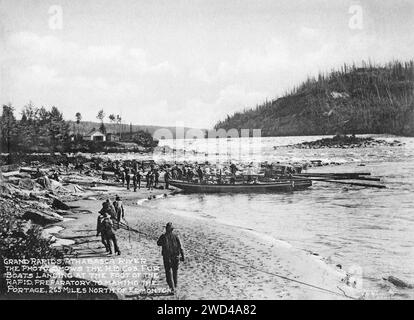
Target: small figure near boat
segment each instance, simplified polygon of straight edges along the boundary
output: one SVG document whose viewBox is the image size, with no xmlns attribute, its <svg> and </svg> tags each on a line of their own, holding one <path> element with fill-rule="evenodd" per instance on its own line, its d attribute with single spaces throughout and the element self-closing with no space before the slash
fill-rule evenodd
<svg viewBox="0 0 414 320">
<path fill-rule="evenodd" d="M 169 169 L 168 171 L 167 169 L 164 175 L 165 187 L 166 191 L 167 190 L 169 189 L 170 175 Z"/>
<path fill-rule="evenodd" d="M 197 172 L 200 183 L 203 179 L 203 172 L 200 166 L 198 166 Z"/>
</svg>

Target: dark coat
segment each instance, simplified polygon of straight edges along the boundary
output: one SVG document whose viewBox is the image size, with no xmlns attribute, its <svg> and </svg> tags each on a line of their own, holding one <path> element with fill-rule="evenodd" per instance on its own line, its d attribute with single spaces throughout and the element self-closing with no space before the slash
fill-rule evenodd
<svg viewBox="0 0 414 320">
<path fill-rule="evenodd" d="M 165 232 L 167 233 L 162 234 L 158 240 L 157 245 L 162 247 L 162 254 L 164 258 L 174 258 L 179 257 L 180 253 L 184 258 L 184 251 L 180 240 L 178 236 L 172 232 Z"/>
</svg>

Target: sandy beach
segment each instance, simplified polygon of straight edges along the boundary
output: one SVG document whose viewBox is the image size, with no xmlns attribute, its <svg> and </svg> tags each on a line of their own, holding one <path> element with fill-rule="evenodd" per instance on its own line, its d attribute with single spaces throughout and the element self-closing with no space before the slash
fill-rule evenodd
<svg viewBox="0 0 414 320">
<path fill-rule="evenodd" d="M 346 274 L 338 268 L 328 265 L 318 257 L 304 251 L 293 248 L 289 244 L 259 235 L 249 230 L 225 225 L 206 219 L 189 218 L 147 209 L 139 204 L 150 196 L 151 201 L 163 201 L 163 197 L 175 196 L 169 191 L 141 189 L 134 193 L 118 187 L 111 187 L 97 195 L 67 203 L 73 208 L 73 214 L 65 216 L 65 222 L 58 224 L 65 228 L 55 236 L 73 241 L 69 256 L 86 262 L 91 268 L 82 277 L 89 280 L 97 280 L 98 265 L 112 265 L 111 274 L 106 273 L 108 287 L 118 292 L 118 298 L 125 299 L 347 299 L 351 297 L 359 297 L 357 291 L 346 284 Z M 134 281 L 133 266 L 137 267 L 143 259 L 147 268 L 160 276 L 155 286 L 167 290 L 160 248 L 156 244 L 156 240 L 164 231 L 164 225 L 170 221 L 174 223 L 175 230 L 182 240 L 186 254 L 186 260 L 180 264 L 178 289 L 175 295 L 162 292 L 146 295 L 141 293 L 142 286 L 134 285 L 128 288 L 118 288 L 122 284 L 119 279 Z M 100 237 L 96 237 L 96 220 L 102 201 L 109 197 L 113 199 L 115 194 L 119 194 L 123 199 L 127 225 L 134 231 L 121 228 L 117 230 L 118 243 L 122 254 L 118 256 L 107 255 L 100 241 Z M 282 278 L 277 275 L 291 279 Z"/>
</svg>

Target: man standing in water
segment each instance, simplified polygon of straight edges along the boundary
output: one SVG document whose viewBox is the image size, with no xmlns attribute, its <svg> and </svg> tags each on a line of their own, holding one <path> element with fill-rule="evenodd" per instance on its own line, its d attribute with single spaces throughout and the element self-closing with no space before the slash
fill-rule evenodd
<svg viewBox="0 0 414 320">
<path fill-rule="evenodd" d="M 171 290 L 174 294 L 178 283 L 178 275 L 179 257 L 181 254 L 181 261 L 184 261 L 184 251 L 182 247 L 181 242 L 178 236 L 172 232 L 174 228 L 170 221 L 166 226 L 166 232 L 160 236 L 157 242 L 157 245 L 162 247 L 162 252 L 163 260 L 166 276 L 167 283 Z"/>
</svg>

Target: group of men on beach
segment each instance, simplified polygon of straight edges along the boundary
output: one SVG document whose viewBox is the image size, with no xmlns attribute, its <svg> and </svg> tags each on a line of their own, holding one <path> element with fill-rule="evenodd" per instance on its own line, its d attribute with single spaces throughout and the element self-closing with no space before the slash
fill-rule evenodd
<svg viewBox="0 0 414 320">
<path fill-rule="evenodd" d="M 159 188 L 159 182 L 162 175 L 165 184 L 164 189 L 169 189 L 171 179 L 180 180 L 184 180 L 190 182 L 206 183 L 214 176 L 218 184 L 223 182 L 222 176 L 230 176 L 230 183 L 234 184 L 236 181 L 236 172 L 241 170 L 232 162 L 229 167 L 225 167 L 222 169 L 196 164 L 185 164 L 181 165 L 177 164 L 171 165 L 157 166 L 153 163 L 150 164 L 149 170 L 144 168 L 144 164 L 138 165 L 137 161 L 131 163 L 115 163 L 114 166 L 115 174 L 126 189 L 130 190 L 132 185 L 134 192 L 141 188 L 141 180 L 144 180 L 146 183 L 145 187 L 149 190 L 153 190 L 155 188 Z M 247 171 L 247 180 L 249 183 L 252 179 L 252 170 L 250 165 Z"/>
<path fill-rule="evenodd" d="M 130 190 L 131 181 L 134 192 L 141 188 L 141 180 L 145 175 L 146 186 L 145 186 L 148 190 L 152 190 L 158 187 L 160 175 L 160 170 L 152 165 L 149 171 L 145 172 L 144 170 L 133 169 L 131 170 L 128 166 L 118 170 L 117 174 L 120 179 L 123 186 L 127 185 L 126 186 L 127 190 Z M 169 189 L 169 182 L 170 174 L 168 170 L 165 170 L 164 177 L 165 185 L 165 189 Z"/>
</svg>

